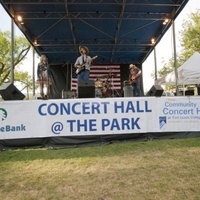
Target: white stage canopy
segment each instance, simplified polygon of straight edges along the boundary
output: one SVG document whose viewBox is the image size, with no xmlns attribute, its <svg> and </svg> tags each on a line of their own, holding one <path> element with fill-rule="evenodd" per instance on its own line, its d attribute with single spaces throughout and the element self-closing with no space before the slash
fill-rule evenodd
<svg viewBox="0 0 200 200">
<path fill-rule="evenodd" d="M 178 85 L 199 84 L 200 84 L 200 54 L 197 52 L 195 52 L 184 64 L 177 69 L 178 73 L 178 81 L 177 79 Z M 161 85 L 176 85 L 176 78 L 175 73 L 174 71 L 170 73 L 161 78 L 156 81 L 156 84 Z"/>
</svg>

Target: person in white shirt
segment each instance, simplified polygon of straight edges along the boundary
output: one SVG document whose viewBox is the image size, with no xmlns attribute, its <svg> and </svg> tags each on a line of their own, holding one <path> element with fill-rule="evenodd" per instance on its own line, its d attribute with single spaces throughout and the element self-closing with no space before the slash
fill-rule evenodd
<svg viewBox="0 0 200 200">
<path fill-rule="evenodd" d="M 77 69 L 76 72 L 78 76 L 78 81 L 81 80 L 89 80 L 90 70 L 91 63 L 92 59 L 91 58 L 88 54 L 89 54 L 89 49 L 85 46 L 79 46 L 79 51 L 81 55 L 81 56 L 78 57 L 74 65 Z"/>
<path fill-rule="evenodd" d="M 50 67 L 48 63 L 48 59 L 47 59 L 46 55 L 41 55 L 40 60 L 39 64 L 38 62 L 37 73 L 37 83 L 39 84 L 41 97 L 43 99 L 48 99 L 50 95 L 51 76 L 51 72 Z M 45 93 L 44 89 L 46 85 L 46 91 Z"/>
</svg>

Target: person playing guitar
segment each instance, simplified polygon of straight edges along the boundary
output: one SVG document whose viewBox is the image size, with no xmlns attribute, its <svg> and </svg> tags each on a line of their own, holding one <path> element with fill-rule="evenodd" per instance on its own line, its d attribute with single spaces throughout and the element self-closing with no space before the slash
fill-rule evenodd
<svg viewBox="0 0 200 200">
<path fill-rule="evenodd" d="M 96 56 L 92 58 L 89 55 L 88 57 L 89 51 L 89 49 L 85 46 L 79 46 L 79 51 L 81 55 L 81 56 L 78 57 L 74 65 L 77 69 L 76 72 L 78 76 L 78 81 L 81 80 L 89 80 L 90 70 L 91 64 L 93 60 L 97 58 L 97 56 Z"/>
<path fill-rule="evenodd" d="M 133 96 L 141 96 L 140 82 L 141 72 L 141 71 L 136 65 L 130 64 L 129 67 L 130 72 L 129 73 L 129 85 L 130 83 L 133 87 Z"/>
</svg>

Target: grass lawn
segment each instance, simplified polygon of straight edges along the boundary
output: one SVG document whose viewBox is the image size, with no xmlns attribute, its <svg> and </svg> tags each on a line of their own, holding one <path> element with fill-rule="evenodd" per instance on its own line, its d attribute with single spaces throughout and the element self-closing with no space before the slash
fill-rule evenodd
<svg viewBox="0 0 200 200">
<path fill-rule="evenodd" d="M 144 142 L 129 142 L 100 146 L 73 148 L 55 150 L 41 149 L 33 149 L 0 151 L 0 200 L 71 200 L 147 200 L 158 200 L 162 199 L 171 200 L 186 200 L 190 199 L 195 200 L 200 199 L 200 138 L 188 138 L 190 139 L 156 140 Z"/>
</svg>

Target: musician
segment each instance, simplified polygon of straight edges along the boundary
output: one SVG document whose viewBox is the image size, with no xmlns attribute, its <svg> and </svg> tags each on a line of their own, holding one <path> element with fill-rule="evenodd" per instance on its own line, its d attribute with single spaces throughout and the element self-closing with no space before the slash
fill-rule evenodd
<svg viewBox="0 0 200 200">
<path fill-rule="evenodd" d="M 44 99 L 48 99 L 50 95 L 50 93 L 51 75 L 50 67 L 48 63 L 48 59 L 47 59 L 46 55 L 41 55 L 40 60 L 39 64 L 38 62 L 37 73 L 37 82 L 39 85 L 41 98 Z M 44 90 L 45 86 L 46 88 L 46 93 Z"/>
<path fill-rule="evenodd" d="M 74 66 L 77 68 L 78 80 L 78 81 L 81 80 L 89 80 L 90 70 L 91 62 L 92 60 L 90 56 L 88 56 L 89 52 L 89 49 L 85 46 L 79 46 L 79 51 L 81 55 L 81 56 L 78 57 L 76 61 Z"/>
<path fill-rule="evenodd" d="M 101 91 L 102 93 L 102 97 L 110 97 L 111 95 L 111 85 L 109 81 L 108 82 L 108 78 L 107 80 L 102 82 L 102 87 Z"/>
<path fill-rule="evenodd" d="M 130 64 L 129 67 L 130 72 L 129 73 L 129 83 L 132 84 L 133 88 L 133 96 L 141 96 L 140 82 L 141 76 L 141 71 L 136 65 Z"/>
<path fill-rule="evenodd" d="M 197 89 L 197 95 L 200 95 L 200 84 L 197 84 L 195 85 Z"/>
</svg>

